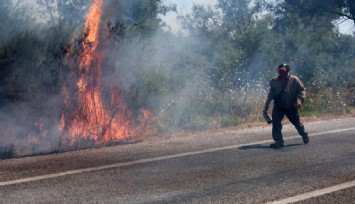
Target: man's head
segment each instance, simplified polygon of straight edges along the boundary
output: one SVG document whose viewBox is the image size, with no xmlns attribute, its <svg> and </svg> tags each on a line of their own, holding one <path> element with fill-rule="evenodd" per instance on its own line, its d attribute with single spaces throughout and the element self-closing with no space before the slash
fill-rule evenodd
<svg viewBox="0 0 355 204">
<path fill-rule="evenodd" d="M 287 74 L 290 70 L 290 69 L 289 65 L 285 64 L 280 64 L 278 67 L 278 69 L 279 75 L 283 75 Z"/>
</svg>

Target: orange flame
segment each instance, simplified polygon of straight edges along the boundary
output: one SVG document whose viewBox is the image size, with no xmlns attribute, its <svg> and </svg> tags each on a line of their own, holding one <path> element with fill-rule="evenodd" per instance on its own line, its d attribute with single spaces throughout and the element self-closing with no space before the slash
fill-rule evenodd
<svg viewBox="0 0 355 204">
<path fill-rule="evenodd" d="M 76 85 L 78 91 L 76 99 L 77 100 L 75 110 L 71 113 L 63 113 L 61 120 L 61 127 L 69 132 L 73 143 L 79 138 L 94 140 L 97 143 L 104 143 L 110 141 L 117 141 L 132 136 L 131 125 L 129 118 L 131 113 L 123 103 L 119 94 L 118 89 L 111 90 L 110 105 L 105 105 L 102 99 L 102 53 L 99 54 L 98 48 L 100 45 L 100 37 L 99 33 L 100 27 L 100 21 L 102 13 L 103 0 L 96 0 L 91 6 L 87 15 L 84 31 L 84 40 L 82 46 L 84 49 L 79 59 L 79 78 Z M 68 96 L 66 98 L 67 102 L 70 100 Z"/>
<path fill-rule="evenodd" d="M 85 44 L 89 44 L 93 43 L 94 44 L 88 48 L 90 49 L 85 49 L 82 58 L 80 66 L 81 69 L 88 69 L 92 63 L 93 61 L 93 55 L 95 52 L 99 43 L 99 33 L 101 18 L 102 12 L 103 0 L 96 0 L 90 8 L 88 13 L 86 19 L 84 30 L 84 32 L 86 36 L 84 36 L 85 41 L 83 42 L 85 47 Z"/>
</svg>

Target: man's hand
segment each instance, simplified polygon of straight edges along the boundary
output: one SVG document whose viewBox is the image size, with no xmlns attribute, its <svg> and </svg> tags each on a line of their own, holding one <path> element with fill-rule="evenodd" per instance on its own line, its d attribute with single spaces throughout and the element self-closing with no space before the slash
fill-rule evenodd
<svg viewBox="0 0 355 204">
<path fill-rule="evenodd" d="M 295 105 L 295 106 L 297 109 L 301 108 L 302 104 L 300 101 L 297 101 Z"/>
</svg>

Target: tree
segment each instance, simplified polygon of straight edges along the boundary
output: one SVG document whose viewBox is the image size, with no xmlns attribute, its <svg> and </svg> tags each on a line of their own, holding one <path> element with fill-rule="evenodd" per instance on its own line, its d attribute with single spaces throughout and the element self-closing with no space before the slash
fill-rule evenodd
<svg viewBox="0 0 355 204">
<path fill-rule="evenodd" d="M 85 0 L 36 0 L 37 3 L 44 8 L 46 8 L 41 12 L 44 12 L 44 15 L 49 17 L 46 21 L 52 25 L 55 24 L 60 20 L 63 20 L 68 24 L 71 26 L 77 26 L 84 21 L 85 15 L 85 13 L 92 1 L 92 0 L 89 1 Z"/>
<path fill-rule="evenodd" d="M 333 19 L 341 17 L 354 21 L 355 25 L 355 0 L 301 0 L 297 1 L 291 0 L 280 0 L 274 1 L 266 0 L 268 6 L 273 9 L 276 13 L 286 13 L 290 12 L 292 13 L 296 12 L 301 15 L 312 16 L 329 16 Z"/>
</svg>

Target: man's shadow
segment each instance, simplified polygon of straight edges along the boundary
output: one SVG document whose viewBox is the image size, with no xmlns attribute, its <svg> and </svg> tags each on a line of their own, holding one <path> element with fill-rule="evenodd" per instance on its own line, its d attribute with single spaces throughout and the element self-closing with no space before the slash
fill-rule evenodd
<svg viewBox="0 0 355 204">
<path fill-rule="evenodd" d="M 271 145 L 265 145 L 257 144 L 255 145 L 247 145 L 239 147 L 240 150 L 258 149 L 271 149 L 270 146 Z M 284 146 L 284 148 L 298 146 L 302 145 L 304 144 L 297 143 L 295 144 L 288 144 Z"/>
</svg>

